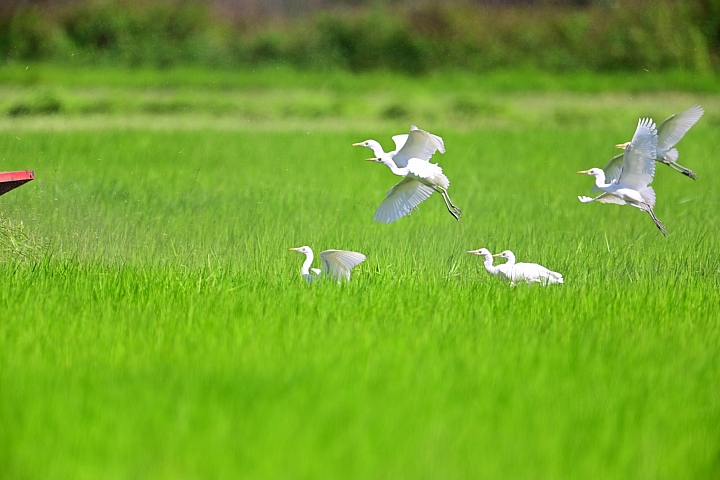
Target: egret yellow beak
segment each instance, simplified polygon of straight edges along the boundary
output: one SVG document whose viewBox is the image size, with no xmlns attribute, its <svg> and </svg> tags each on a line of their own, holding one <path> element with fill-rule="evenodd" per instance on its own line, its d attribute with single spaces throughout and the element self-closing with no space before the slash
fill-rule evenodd
<svg viewBox="0 0 720 480">
<path fill-rule="evenodd" d="M 351 145 L 353 146 L 364 146 L 360 143 L 355 143 L 353 144 Z"/>
<path fill-rule="evenodd" d="M 378 162 L 380 159 L 376 157 L 374 158 L 367 158 L 366 161 Z"/>
<path fill-rule="evenodd" d="M 588 170 L 584 170 L 586 171 L 581 171 L 575 172 L 578 174 L 590 174 L 590 171 Z"/>
<path fill-rule="evenodd" d="M 631 142 L 624 142 L 626 143 L 618 144 L 617 143 L 616 148 L 624 149 L 625 148 L 629 145 L 630 145 Z"/>
<path fill-rule="evenodd" d="M 498 253 L 500 254 L 493 254 L 492 257 L 495 258 L 501 257 L 503 256 L 502 253 Z"/>
<path fill-rule="evenodd" d="M 296 251 L 299 249 L 295 248 L 289 248 L 290 251 Z"/>
<path fill-rule="evenodd" d="M 470 254 L 475 254 L 479 251 L 477 250 L 473 251 L 468 251 L 465 253 Z"/>
</svg>

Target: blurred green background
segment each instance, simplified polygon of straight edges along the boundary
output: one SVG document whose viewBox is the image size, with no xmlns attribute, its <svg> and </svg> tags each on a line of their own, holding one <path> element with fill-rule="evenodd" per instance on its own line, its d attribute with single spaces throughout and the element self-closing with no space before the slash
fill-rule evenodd
<svg viewBox="0 0 720 480">
<path fill-rule="evenodd" d="M 102 64 L 164 67 L 182 65 L 199 65 L 217 67 L 251 67 L 266 64 L 284 64 L 305 69 L 344 69 L 354 71 L 389 69 L 418 73 L 446 70 L 481 72 L 502 68 L 536 68 L 554 71 L 584 70 L 603 71 L 652 71 L 678 69 L 699 72 L 717 71 L 720 66 L 720 0 L 627 0 L 447 1 L 441 2 L 413 1 L 334 0 L 272 1 L 147 1 L 99 0 L 35 1 L 5 0 L 0 8 L 0 54 L 3 62 L 51 61 L 63 64 Z"/>
</svg>

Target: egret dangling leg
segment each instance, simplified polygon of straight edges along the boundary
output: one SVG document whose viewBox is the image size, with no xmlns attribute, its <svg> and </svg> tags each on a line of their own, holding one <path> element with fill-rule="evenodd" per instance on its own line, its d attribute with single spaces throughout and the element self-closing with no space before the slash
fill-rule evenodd
<svg viewBox="0 0 720 480">
<path fill-rule="evenodd" d="M 450 214 L 459 222 L 462 213 L 460 209 L 454 205 L 449 196 L 448 192 L 444 189 L 437 186 L 436 191 L 441 194 L 442 197 Z"/>
<path fill-rule="evenodd" d="M 642 203 L 638 208 L 646 212 L 650 215 L 654 222 L 657 227 L 666 238 L 667 234 L 666 228 L 659 219 L 655 215 L 652 207 L 646 203 Z"/>
<path fill-rule="evenodd" d="M 664 164 L 668 166 L 674 170 L 694 180 L 697 180 L 697 174 L 693 171 L 673 161 L 665 159 L 658 159 L 657 161 Z"/>
</svg>

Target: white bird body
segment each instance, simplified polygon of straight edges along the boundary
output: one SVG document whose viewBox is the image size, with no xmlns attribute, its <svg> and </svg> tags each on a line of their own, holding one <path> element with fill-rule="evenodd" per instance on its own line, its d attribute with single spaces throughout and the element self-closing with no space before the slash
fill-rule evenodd
<svg viewBox="0 0 720 480">
<path fill-rule="evenodd" d="M 436 151 L 445 152 L 444 143 L 441 137 L 432 134 L 419 129 L 413 125 L 408 135 L 397 135 L 392 138 L 396 144 L 396 151 L 385 153 L 378 142 L 370 139 L 352 146 L 364 146 L 372 149 L 376 156 L 367 160 L 384 164 L 396 175 L 403 177 L 402 181 L 395 185 L 386 195 L 385 199 L 374 214 L 373 219 L 380 223 L 391 223 L 411 213 L 420 203 L 428 198 L 434 192 L 440 193 L 451 215 L 459 221 L 461 213 L 460 209 L 453 204 L 447 191 L 451 183 L 439 165 L 430 163 L 429 160 Z"/>
<path fill-rule="evenodd" d="M 559 273 L 552 271 L 541 265 L 533 263 L 516 263 L 516 258 L 512 251 L 507 250 L 492 256 L 493 257 L 507 258 L 507 262 L 496 267 L 500 273 L 506 280 L 510 281 L 512 286 L 522 283 L 539 283 L 544 285 L 564 283 L 563 276 Z"/>
<path fill-rule="evenodd" d="M 657 128 L 658 140 L 656 150 L 655 161 L 669 166 L 675 170 L 695 180 L 697 176 L 693 171 L 677 163 L 679 154 L 675 146 L 684 136 L 695 123 L 701 118 L 704 113 L 703 108 L 696 104 L 681 112 L 673 115 L 664 120 Z M 622 166 L 623 153 L 612 159 L 608 164 L 605 169 L 606 170 L 611 167 L 613 163 Z M 625 148 L 626 144 L 619 144 L 618 147 Z"/>
<path fill-rule="evenodd" d="M 656 196 L 654 190 L 649 185 L 653 180 L 655 169 L 656 148 L 658 135 L 654 124 L 650 118 L 639 120 L 633 140 L 624 145 L 624 151 L 621 163 L 611 161 L 604 170 L 596 168 L 576 173 L 591 175 L 596 179 L 593 191 L 603 191 L 600 195 L 594 198 L 579 195 L 578 200 L 584 203 L 595 201 L 602 203 L 609 203 L 633 206 L 648 213 L 662 233 L 666 236 L 666 229 L 654 214 L 653 208 L 656 202 Z"/>
<path fill-rule="evenodd" d="M 311 282 L 323 276 L 329 276 L 339 282 L 343 280 L 349 281 L 352 268 L 366 260 L 366 256 L 360 253 L 356 252 L 340 250 L 327 250 L 320 253 L 322 270 L 315 268 L 311 268 L 314 258 L 314 254 L 311 248 L 307 246 L 302 247 L 292 248 L 288 250 L 299 252 L 305 254 L 306 258 L 301 268 L 301 274 L 306 281 Z"/>
</svg>

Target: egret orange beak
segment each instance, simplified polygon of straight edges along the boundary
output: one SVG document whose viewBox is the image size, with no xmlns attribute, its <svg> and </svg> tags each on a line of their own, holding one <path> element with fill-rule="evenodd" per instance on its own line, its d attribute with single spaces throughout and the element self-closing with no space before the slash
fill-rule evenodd
<svg viewBox="0 0 720 480">
<path fill-rule="evenodd" d="M 353 144 L 351 145 L 353 146 L 364 146 L 360 143 L 355 143 Z"/>
<path fill-rule="evenodd" d="M 631 142 L 624 142 L 626 143 L 618 144 L 617 143 L 616 148 L 624 149 L 625 148 L 629 145 L 630 145 Z"/>
<path fill-rule="evenodd" d="M 578 174 L 590 174 L 590 171 L 588 170 L 584 170 L 586 171 L 581 171 L 575 172 Z"/>
</svg>

